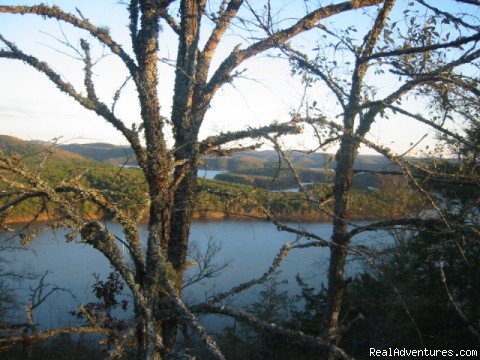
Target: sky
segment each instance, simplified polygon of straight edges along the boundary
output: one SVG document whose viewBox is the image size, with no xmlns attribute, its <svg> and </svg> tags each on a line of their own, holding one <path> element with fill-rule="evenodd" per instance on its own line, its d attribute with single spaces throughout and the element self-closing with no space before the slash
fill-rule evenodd
<svg viewBox="0 0 480 360">
<path fill-rule="evenodd" d="M 61 138 L 60 142 L 107 142 L 119 145 L 127 143 L 121 134 L 103 120 L 62 93 L 41 74 L 17 61 L 0 59 L 0 133 L 15 136 L 23 139 L 48 141 L 54 138 Z M 199 136 L 204 137 L 215 133 L 265 125 L 275 121 L 289 121 L 291 113 L 300 107 L 304 98 L 304 88 L 299 78 L 291 75 L 288 62 L 263 55 L 248 61 L 239 68 L 246 69 L 244 75 L 222 89 L 215 97 Z M 15 43 L 26 53 L 30 53 L 47 62 L 66 79 L 79 89 L 83 89 L 82 62 L 69 57 L 73 52 L 59 43 L 55 38 L 63 39 L 63 33 L 72 45 L 78 46 L 79 38 L 84 36 L 91 41 L 95 52 L 99 57 L 103 50 L 85 33 L 70 26 L 36 16 L 24 16 L 0 14 L 0 33 Z M 77 6 L 92 23 L 108 27 L 113 38 L 131 52 L 127 26 L 128 18 L 125 6 L 114 0 L 92 1 L 62 1 L 46 1 L 50 5 L 56 4 L 73 13 Z M 380 144 L 390 146 L 399 153 L 409 148 L 409 144 L 418 140 L 430 130 L 405 118 L 378 121 L 372 129 L 370 138 Z M 107 104 L 111 104 L 114 92 L 124 81 L 127 74 L 125 68 L 115 57 L 110 55 L 102 59 L 94 69 L 94 77 L 99 95 Z M 140 121 L 138 101 L 133 86 L 130 82 L 126 87 L 118 104 L 116 113 L 127 124 Z M 168 116 L 170 112 L 174 77 L 172 65 L 160 62 L 159 81 L 159 92 L 162 114 Z M 315 84 L 308 91 L 307 100 L 315 101 L 329 114 L 339 113 L 333 98 L 322 86 Z M 277 18 L 285 18 L 284 25 L 303 14 L 304 8 L 293 0 L 278 0 Z M 165 26 L 160 38 L 160 57 L 172 59 L 176 55 L 175 35 Z M 238 34 L 232 33 L 227 36 L 214 60 L 215 67 L 241 39 Z M 332 24 L 337 27 L 343 27 L 369 18 L 357 12 L 336 18 Z M 313 146 L 313 141 L 306 135 L 285 141 L 294 147 Z M 1 5 L 34 5 L 38 1 L 0 1 Z M 385 91 L 397 85 L 386 81 L 378 86 Z M 414 110 L 424 106 L 419 102 L 412 101 L 409 106 Z M 432 144 L 434 138 L 431 134 L 421 146 Z M 296 41 L 311 41 L 313 37 L 305 36 Z M 320 1 L 306 1 L 311 6 Z M 265 1 L 251 1 L 257 5 Z M 363 148 L 362 153 L 372 153 Z"/>
</svg>

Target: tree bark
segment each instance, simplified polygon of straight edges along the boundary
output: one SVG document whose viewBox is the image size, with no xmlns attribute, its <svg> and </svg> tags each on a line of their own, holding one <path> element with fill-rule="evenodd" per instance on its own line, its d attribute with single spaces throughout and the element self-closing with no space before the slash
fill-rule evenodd
<svg viewBox="0 0 480 360">
<path fill-rule="evenodd" d="M 162 246 L 166 251 L 166 259 L 175 274 L 175 279 L 170 279 L 175 286 L 177 292 L 181 297 L 184 266 L 187 255 L 188 243 L 195 202 L 197 197 L 197 169 L 198 153 L 196 144 L 198 140 L 198 131 L 203 118 L 197 118 L 195 114 L 197 94 L 195 92 L 195 71 L 197 62 L 200 25 L 201 18 L 204 10 L 205 0 L 199 1 L 182 1 L 180 5 L 181 22 L 180 27 L 182 31 L 179 35 L 179 45 L 176 64 L 176 76 L 172 112 L 172 122 L 174 126 L 175 148 L 174 159 L 176 164 L 169 196 L 173 199 L 169 215 L 168 236 L 164 236 Z M 162 321 L 162 335 L 165 348 L 171 351 L 175 344 L 179 325 L 178 318 L 168 317 Z"/>
<path fill-rule="evenodd" d="M 349 193 L 351 188 L 353 176 L 353 166 L 357 151 L 358 143 L 353 136 L 347 133 L 343 135 L 340 147 L 336 155 L 337 164 L 335 173 L 333 195 L 334 193 L 334 212 L 332 241 L 336 246 L 329 247 L 331 254 L 328 275 L 328 282 L 327 299 L 324 323 L 324 333 L 331 342 L 335 344 L 339 341 L 336 332 L 339 322 L 339 317 L 342 299 L 346 284 L 344 277 L 345 262 L 348 251 L 346 247 L 350 238 L 348 232 L 348 224 L 350 216 L 349 203 Z"/>
</svg>

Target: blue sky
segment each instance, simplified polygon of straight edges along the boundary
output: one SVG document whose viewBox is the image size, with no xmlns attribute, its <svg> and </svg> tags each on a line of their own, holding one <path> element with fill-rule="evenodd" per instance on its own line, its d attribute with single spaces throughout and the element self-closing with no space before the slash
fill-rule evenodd
<svg viewBox="0 0 480 360">
<path fill-rule="evenodd" d="M 124 145 L 124 140 L 119 133 L 97 116 L 81 107 L 54 87 L 45 77 L 19 62 L 0 59 L 0 133 L 27 139 L 47 140 L 62 136 L 62 141 L 79 142 L 95 142 L 102 141 Z M 246 68 L 245 77 L 237 79 L 234 84 L 225 86 L 214 99 L 201 132 L 202 137 L 221 131 L 240 129 L 246 126 L 261 126 L 271 122 L 288 120 L 290 113 L 299 107 L 302 98 L 303 88 L 298 78 L 292 77 L 287 62 L 261 56 L 245 63 L 240 69 Z M 62 30 L 74 46 L 78 43 L 80 35 L 89 38 L 86 34 L 67 25 L 60 26 L 57 22 L 34 16 L 24 16 L 0 14 L 0 33 L 24 50 L 47 62 L 73 84 L 82 90 L 82 63 L 54 50 L 69 51 L 58 44 L 51 36 L 62 37 Z M 47 1 L 46 4 L 56 4 L 73 13 L 77 7 L 95 24 L 109 27 L 113 38 L 130 51 L 127 25 L 128 21 L 126 9 L 115 0 L 97 1 Z M 406 119 L 379 121 L 372 129 L 371 138 L 400 152 L 408 148 L 410 142 L 414 142 L 429 130 Z M 107 104 L 111 103 L 113 94 L 126 77 L 126 72 L 122 64 L 111 55 L 99 62 L 95 70 L 95 78 L 100 96 Z M 126 123 L 139 122 L 139 108 L 132 84 L 126 87 L 116 112 Z M 159 76 L 160 83 L 159 90 L 163 114 L 169 116 L 173 84 L 173 70 L 171 66 L 162 63 Z M 323 87 L 316 85 L 310 90 L 309 99 L 314 100 L 333 114 L 338 111 L 332 98 Z M 300 16 L 304 9 L 295 1 L 280 0 L 272 3 L 280 6 L 279 18 L 287 18 L 286 23 Z M 161 52 L 159 56 L 173 58 L 176 54 L 175 35 L 166 28 L 161 37 Z M 215 60 L 217 64 L 241 40 L 237 34 L 229 34 Z M 335 19 L 334 25 L 339 27 L 352 23 L 369 21 L 368 17 L 356 12 Z M 2 5 L 37 4 L 37 1 L 1 1 Z M 297 145 L 313 145 L 309 139 L 299 137 L 291 142 Z M 98 46 L 93 49 L 98 55 L 102 52 Z M 420 103 L 411 102 L 413 107 L 422 107 Z M 380 87 L 387 88 L 393 84 L 384 83 Z M 311 6 L 320 1 L 308 1 Z M 304 39 L 311 40 L 307 34 Z M 252 1 L 257 4 L 264 1 Z"/>
<path fill-rule="evenodd" d="M 107 124 L 63 95 L 40 74 L 20 63 L 1 59 L 0 75 L 4 81 L 0 89 L 0 133 L 8 133 L 19 137 L 45 140 L 52 137 L 62 136 L 66 139 L 76 139 L 84 141 L 106 141 L 116 143 L 125 142 L 122 137 Z M 249 70 L 246 78 L 237 80 L 234 86 L 225 87 L 214 101 L 204 128 L 204 134 L 221 129 L 232 129 L 244 125 L 257 126 L 273 120 L 286 120 L 289 112 L 301 96 L 299 83 L 288 76 L 289 72 L 288 63 L 261 58 L 248 64 Z M 55 21 L 46 21 L 34 16 L 23 16 L 1 15 L 0 32 L 27 52 L 32 53 L 41 59 L 45 59 L 67 79 L 81 88 L 82 64 L 54 51 L 51 47 L 59 48 L 58 44 L 48 35 L 61 36 L 60 26 Z M 125 50 L 130 50 L 127 27 L 127 14 L 124 8 L 112 1 L 93 2 L 77 1 L 52 1 L 73 12 L 77 5 L 91 21 L 97 24 L 109 26 L 113 38 L 125 45 Z M 111 55 L 99 63 L 95 70 L 99 92 L 107 103 L 111 103 L 111 98 L 117 87 L 124 81 L 126 75 L 125 68 Z M 168 115 L 171 104 L 173 81 L 173 72 L 171 66 L 161 64 L 160 73 L 160 94 L 163 113 Z M 138 121 L 138 106 L 133 88 L 128 86 L 117 109 L 126 122 Z M 166 29 L 162 36 L 160 57 L 173 57 L 176 53 L 174 36 Z M 66 25 L 61 26 L 74 45 L 78 42 L 78 35 L 86 35 Z M 224 56 L 236 44 L 228 39 L 223 50 Z"/>
</svg>

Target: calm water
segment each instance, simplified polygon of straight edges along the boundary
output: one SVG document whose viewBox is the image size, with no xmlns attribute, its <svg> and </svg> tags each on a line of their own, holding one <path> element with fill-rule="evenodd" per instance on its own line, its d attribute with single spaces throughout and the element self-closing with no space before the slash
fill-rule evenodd
<svg viewBox="0 0 480 360">
<path fill-rule="evenodd" d="M 18 269 L 25 267 L 36 272 L 50 271 L 47 282 L 70 290 L 75 297 L 65 292 L 61 292 L 51 296 L 36 312 L 36 320 L 44 327 L 49 327 L 74 323 L 68 311 L 76 309 L 76 304 L 95 300 L 90 289 L 94 281 L 93 273 L 99 274 L 104 280 L 111 270 L 106 259 L 90 246 L 76 243 L 66 243 L 64 239 L 65 231 L 44 233 L 39 236 L 29 251 L 13 252 L 8 254 L 11 267 Z M 265 222 L 222 221 L 194 222 L 191 233 L 191 240 L 203 251 L 210 238 L 222 247 L 216 258 L 217 263 L 229 262 L 229 266 L 216 278 L 207 280 L 201 284 L 196 284 L 186 289 L 184 295 L 186 302 L 193 303 L 204 300 L 206 294 L 229 289 L 236 284 L 260 276 L 267 270 L 275 256 L 284 243 L 296 241 L 295 235 L 277 231 L 275 227 Z M 291 295 L 299 292 L 295 282 L 295 276 L 299 274 L 317 288 L 326 280 L 328 248 L 309 248 L 300 250 L 293 249 L 281 265 L 279 278 L 288 280 L 288 284 L 284 285 Z M 328 240 L 331 230 L 331 225 L 326 223 L 303 224 L 308 230 Z M 254 302 L 261 286 L 257 286 L 235 299 L 234 303 L 242 305 Z M 365 237 L 360 237 L 355 241 L 367 244 L 373 243 L 390 243 L 392 238 L 385 234 L 377 234 L 375 240 Z M 25 297 L 33 283 L 27 281 L 14 284 L 21 299 Z M 361 266 L 359 262 L 351 261 L 347 269 L 347 274 L 355 274 Z M 113 223 L 107 223 L 108 228 L 121 235 L 121 228 Z M 140 229 L 143 238 L 146 238 L 146 227 Z M 22 309 L 17 316 L 24 316 Z M 195 271 L 194 266 L 189 271 Z"/>
<path fill-rule="evenodd" d="M 214 179 L 217 174 L 221 174 L 227 172 L 226 170 L 213 170 L 202 168 L 203 169 L 199 169 L 197 172 L 198 177 L 208 179 Z M 139 168 L 139 166 L 137 165 L 122 165 L 122 167 L 127 168 Z"/>
<path fill-rule="evenodd" d="M 198 177 L 204 178 L 207 179 L 214 179 L 216 175 L 225 173 L 228 171 L 222 170 L 213 170 L 203 169 L 199 169 L 197 172 Z"/>
</svg>

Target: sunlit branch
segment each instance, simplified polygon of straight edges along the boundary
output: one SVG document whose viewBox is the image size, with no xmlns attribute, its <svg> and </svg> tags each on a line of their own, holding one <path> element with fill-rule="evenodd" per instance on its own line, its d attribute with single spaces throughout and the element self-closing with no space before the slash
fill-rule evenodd
<svg viewBox="0 0 480 360">
<path fill-rule="evenodd" d="M 285 122 L 287 123 L 274 124 L 258 128 L 250 128 L 250 129 L 232 132 L 221 133 L 221 134 L 208 137 L 200 142 L 199 142 L 198 146 L 200 154 L 205 154 L 220 146 L 221 146 L 230 142 L 246 139 L 262 138 L 269 134 L 273 133 L 282 135 L 298 133 L 302 130 L 297 124 L 290 122 Z"/>
<path fill-rule="evenodd" d="M 385 0 L 383 6 L 378 13 L 373 25 L 371 29 L 365 37 L 364 42 L 362 46 L 362 50 L 360 54 L 360 58 L 362 58 L 370 56 L 379 39 L 380 35 L 383 30 L 389 14 L 392 9 L 394 5 L 396 0 Z"/>
<path fill-rule="evenodd" d="M 125 87 L 131 78 L 132 77 L 127 77 L 123 83 L 121 85 L 116 91 L 114 94 L 111 109 L 112 114 L 116 113 L 115 112 L 115 108 L 117 103 L 120 98 L 122 91 Z"/>
<path fill-rule="evenodd" d="M 263 145 L 262 143 L 259 143 L 248 146 L 239 146 L 235 147 L 227 148 L 218 147 L 209 149 L 208 151 L 203 154 L 205 155 L 212 155 L 221 157 L 230 156 L 235 153 L 239 152 L 250 151 L 258 149 Z"/>
<path fill-rule="evenodd" d="M 83 225 L 80 230 L 80 233 L 85 242 L 92 246 L 103 254 L 108 259 L 111 264 L 120 274 L 136 298 L 140 298 L 141 291 L 135 280 L 135 274 L 130 270 L 123 257 L 116 243 L 115 237 L 112 233 L 105 229 L 103 225 L 96 221 L 91 221 Z"/>
<path fill-rule="evenodd" d="M 33 188 L 29 191 L 25 190 L 22 184 L 15 185 L 14 181 L 5 179 L 3 182 L 14 186 L 24 193 L 17 198 L 4 204 L 0 209 L 0 213 L 19 205 L 27 200 L 35 198 L 44 198 L 59 206 L 64 211 L 67 216 L 75 224 L 75 227 L 80 228 L 84 227 L 85 222 L 77 213 L 70 203 L 69 199 L 63 199 L 58 195 L 65 194 L 75 194 L 97 205 L 116 221 L 122 225 L 131 251 L 131 255 L 136 267 L 137 273 L 142 273 L 144 269 L 143 251 L 135 223 L 131 222 L 128 217 L 113 204 L 105 199 L 101 194 L 91 189 L 85 189 L 78 185 L 70 184 L 61 185 L 54 187 L 49 187 L 40 179 L 30 174 L 20 166 L 11 162 L 8 158 L 0 158 L 1 162 L 0 167 L 27 180 Z"/>
<path fill-rule="evenodd" d="M 232 20 L 235 16 L 245 0 L 230 0 L 225 10 L 221 14 L 219 18 L 215 20 L 216 26 L 210 35 L 202 51 L 200 52 L 197 67 L 198 80 L 202 83 L 206 83 L 211 61 L 217 47 L 222 38 L 229 26 Z"/>
<path fill-rule="evenodd" d="M 181 28 L 180 26 L 174 17 L 169 14 L 167 8 L 161 8 L 157 10 L 157 11 L 160 17 L 165 20 L 167 24 L 168 24 L 175 34 L 180 35 L 181 35 Z"/>
<path fill-rule="evenodd" d="M 179 296 L 173 285 L 166 279 L 164 284 L 169 295 L 175 307 L 175 310 L 179 313 L 180 319 L 184 321 L 186 325 L 190 326 L 196 331 L 200 338 L 200 340 L 204 345 L 209 353 L 214 359 L 221 360 L 225 360 L 225 359 L 215 340 L 211 337 L 205 329 L 199 322 L 196 316 L 192 312 L 185 304 Z"/>
<path fill-rule="evenodd" d="M 87 326 L 80 326 L 78 327 L 69 327 L 60 329 L 50 330 L 33 334 L 32 335 L 24 334 L 20 336 L 0 339 L 0 351 L 3 350 L 8 349 L 16 345 L 16 344 L 25 343 L 32 345 L 41 341 L 46 340 L 52 337 L 57 336 L 68 334 L 101 334 L 105 336 L 109 336 L 111 335 L 110 331 L 106 329 L 101 327 Z"/>
<path fill-rule="evenodd" d="M 215 304 L 220 302 L 228 298 L 238 294 L 252 287 L 252 286 L 261 284 L 265 282 L 275 271 L 281 264 L 289 252 L 292 248 L 292 244 L 288 243 L 283 245 L 277 254 L 268 270 L 260 277 L 240 284 L 235 286 L 231 289 L 222 293 L 216 295 L 207 301 L 208 304 Z"/>
<path fill-rule="evenodd" d="M 402 48 L 390 51 L 384 52 L 374 53 L 368 56 L 362 57 L 358 60 L 361 62 L 367 62 L 371 60 L 376 59 L 388 57 L 393 57 L 412 54 L 427 52 L 435 50 L 448 48 L 459 47 L 462 45 L 480 40 L 480 32 L 475 34 L 467 37 L 462 37 L 457 39 L 453 41 L 442 43 L 417 47 L 411 47 L 403 49 Z"/>
<path fill-rule="evenodd" d="M 80 45 L 84 53 L 84 60 L 85 64 L 84 71 L 85 75 L 84 79 L 84 83 L 87 93 L 87 97 L 92 101 L 99 104 L 99 100 L 96 93 L 92 77 L 93 73 L 93 66 L 91 58 L 90 47 L 89 43 L 86 40 L 82 39 L 80 41 Z"/>
<path fill-rule="evenodd" d="M 358 110 L 357 109 L 365 77 L 369 66 L 368 62 L 360 62 L 357 54 L 356 56 L 355 66 L 352 75 L 351 86 L 349 96 L 348 103 L 343 120 L 345 128 L 349 130 L 353 129 L 354 124 L 354 120 Z M 359 56 L 366 56 L 371 54 L 379 39 L 379 37 L 385 25 L 388 16 L 396 0 L 386 0 L 378 13 L 373 25 L 371 29 L 365 37 Z M 361 118 L 360 126 L 368 130 L 374 118 L 369 118 L 365 116 Z"/>
<path fill-rule="evenodd" d="M 349 1 L 327 6 L 321 7 L 302 18 L 289 28 L 277 31 L 270 36 L 253 44 L 242 50 L 237 47 L 232 52 L 221 64 L 215 72 L 206 87 L 205 95 L 211 99 L 219 87 L 230 80 L 232 71 L 241 63 L 247 59 L 252 57 L 264 51 L 285 43 L 300 33 L 313 29 L 319 21 L 337 14 L 358 8 L 376 5 L 382 2 L 381 0 L 367 0 L 365 1 Z"/>
</svg>

